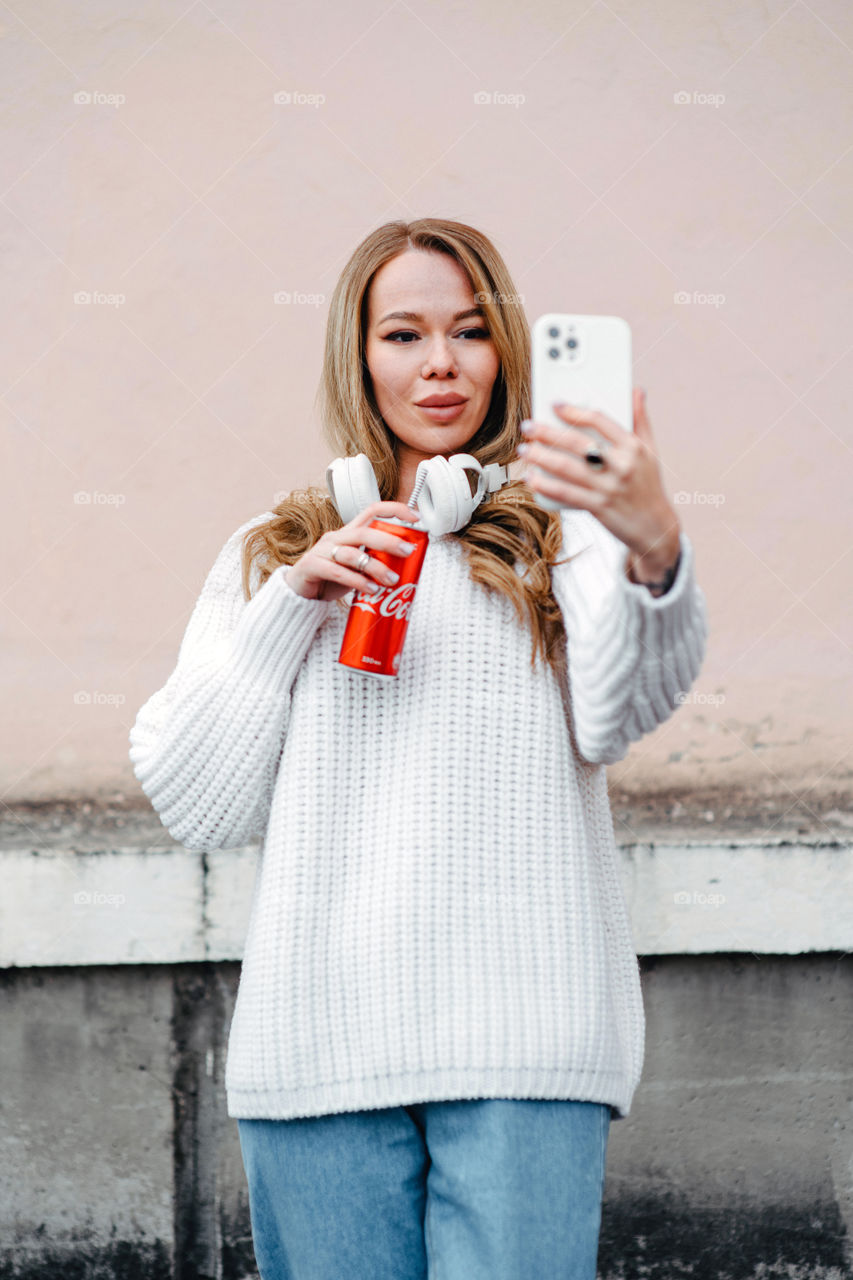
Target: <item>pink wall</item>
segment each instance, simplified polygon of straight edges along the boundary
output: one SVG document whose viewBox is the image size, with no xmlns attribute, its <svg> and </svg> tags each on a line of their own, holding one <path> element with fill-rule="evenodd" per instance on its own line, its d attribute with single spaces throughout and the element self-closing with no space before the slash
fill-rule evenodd
<svg viewBox="0 0 853 1280">
<path fill-rule="evenodd" d="M 293 485 L 322 481 L 327 458 L 313 411 L 327 306 L 306 301 L 275 305 L 275 292 L 328 297 L 348 253 L 367 232 L 389 218 L 443 215 L 480 226 L 503 250 L 531 320 L 546 308 L 622 314 L 633 328 L 636 383 L 645 387 L 669 493 L 690 495 L 680 507 L 712 618 L 709 651 L 692 700 L 610 772 L 627 787 L 752 788 L 810 802 L 850 788 L 851 642 L 850 542 L 851 354 L 853 11 L 841 0 L 738 2 L 484 5 L 334 4 L 321 9 L 226 0 L 211 7 L 151 3 L 120 16 L 116 7 L 41 5 L 3 14 L 3 76 L 13 103 L 3 132 L 5 331 L 1 349 L 6 489 L 3 520 L 4 737 L 0 789 L 6 801 L 114 792 L 137 797 L 126 737 L 139 704 L 167 678 L 202 579 L 227 535 Z M 76 303 L 79 291 L 123 300 Z"/>
</svg>

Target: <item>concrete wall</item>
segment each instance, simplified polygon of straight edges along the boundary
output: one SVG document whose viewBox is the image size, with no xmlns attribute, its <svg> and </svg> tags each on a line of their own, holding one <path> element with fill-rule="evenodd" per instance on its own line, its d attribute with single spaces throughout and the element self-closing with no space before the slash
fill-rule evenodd
<svg viewBox="0 0 853 1280">
<path fill-rule="evenodd" d="M 6 1117 L 2 1142 L 0 1276 L 22 1280 L 56 1280 L 57 1276 L 240 1280 L 255 1275 L 247 1200 L 236 1122 L 227 1117 L 222 1079 L 224 1044 L 238 980 L 237 963 L 111 966 L 5 970 L 3 974 L 3 1033 L 0 1056 Z M 853 987 L 849 963 L 836 955 L 784 957 L 720 954 L 715 956 L 646 958 L 642 964 L 649 1039 L 644 1075 L 630 1118 L 611 1127 L 599 1263 L 600 1280 L 717 1280 L 720 1275 L 736 1280 L 836 1280 L 853 1275 L 850 1247 L 853 1135 L 850 1122 L 849 1026 L 853 1025 Z"/>
<path fill-rule="evenodd" d="M 199 855 L 176 847 L 150 810 L 102 811 L 90 804 L 84 816 L 53 807 L 6 809 L 0 825 L 0 946 L 0 1099 L 0 1280 L 198 1280 L 240 1280 L 255 1275 L 247 1200 L 236 1122 L 227 1117 L 222 1073 L 257 854 L 255 847 Z M 733 835 L 716 843 L 680 836 L 617 801 L 622 825 L 643 831 L 643 842 L 621 844 L 622 879 L 642 968 L 647 1021 L 646 1064 L 630 1117 L 612 1125 L 599 1264 L 600 1280 L 849 1280 L 853 1275 L 853 1072 L 849 1060 L 853 1009 L 852 843 L 815 837 L 772 844 Z"/>
</svg>

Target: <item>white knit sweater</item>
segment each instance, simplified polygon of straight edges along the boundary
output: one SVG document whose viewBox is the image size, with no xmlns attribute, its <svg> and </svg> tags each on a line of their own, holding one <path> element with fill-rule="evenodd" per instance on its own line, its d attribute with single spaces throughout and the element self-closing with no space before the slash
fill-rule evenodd
<svg viewBox="0 0 853 1280">
<path fill-rule="evenodd" d="M 627 1116 L 643 1063 L 644 1021 L 638 969 L 620 879 L 604 768 L 670 715 L 701 669 L 707 634 L 705 597 L 695 581 L 692 544 L 682 531 L 680 565 L 672 588 L 659 599 L 625 577 L 626 548 L 589 513 L 562 511 L 565 563 L 552 570 L 553 587 L 567 626 L 567 681 L 540 660 L 530 668 L 531 636 L 507 598 L 471 582 L 462 548 L 450 535 L 430 540 L 397 678 L 384 682 L 337 664 L 346 615 L 335 603 L 306 599 L 290 589 L 281 566 L 247 603 L 240 586 L 240 544 L 245 531 L 272 516 L 268 511 L 241 526 L 227 541 L 203 585 L 170 679 L 140 709 L 130 737 L 133 771 L 172 837 L 191 850 L 232 849 L 264 834 L 226 1063 L 227 1107 L 231 1117 L 289 1118 L 431 1100 L 486 1097 L 592 1100 L 611 1104 L 616 1118 Z"/>
</svg>

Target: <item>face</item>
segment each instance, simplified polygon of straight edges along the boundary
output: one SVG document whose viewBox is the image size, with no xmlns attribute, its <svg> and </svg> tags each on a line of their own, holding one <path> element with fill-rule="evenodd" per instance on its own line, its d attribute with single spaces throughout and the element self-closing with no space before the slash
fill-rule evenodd
<svg viewBox="0 0 853 1280">
<path fill-rule="evenodd" d="M 478 431 L 487 412 L 501 362 L 465 272 L 455 259 L 444 253 L 409 250 L 383 265 L 374 277 L 369 292 L 365 350 L 377 406 L 387 426 L 397 438 L 402 488 L 413 485 L 417 463 L 424 458 L 461 452 Z M 447 401 L 447 407 L 430 408 L 429 400 Z"/>
</svg>

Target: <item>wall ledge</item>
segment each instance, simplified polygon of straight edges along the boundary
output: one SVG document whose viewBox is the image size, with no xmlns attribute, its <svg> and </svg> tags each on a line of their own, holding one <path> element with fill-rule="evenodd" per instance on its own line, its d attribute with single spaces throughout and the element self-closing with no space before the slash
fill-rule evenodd
<svg viewBox="0 0 853 1280">
<path fill-rule="evenodd" d="M 191 852 L 173 842 L 155 815 L 136 815 L 125 830 L 97 835 L 96 824 L 76 839 L 54 827 L 48 834 L 30 820 L 7 829 L 0 855 L 4 891 L 0 900 L 0 967 L 64 966 L 241 960 L 259 849 L 256 845 L 206 853 Z M 822 839 L 816 835 L 759 839 L 710 839 L 704 830 L 691 839 L 637 841 L 619 844 L 621 877 L 638 955 L 731 953 L 780 954 L 853 950 L 853 839 Z"/>
</svg>

